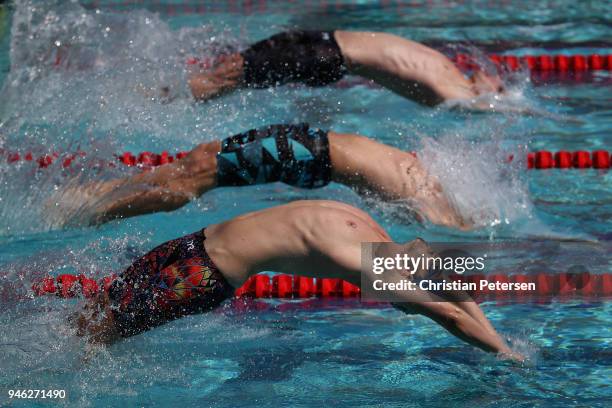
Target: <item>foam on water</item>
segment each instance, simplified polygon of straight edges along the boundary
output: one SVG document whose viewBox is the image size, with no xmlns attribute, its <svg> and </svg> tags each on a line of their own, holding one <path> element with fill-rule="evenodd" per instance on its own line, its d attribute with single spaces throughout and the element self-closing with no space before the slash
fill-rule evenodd
<svg viewBox="0 0 612 408">
<path fill-rule="evenodd" d="M 450 196 L 453 203 L 462 216 L 478 227 L 494 227 L 501 224 L 508 224 L 531 218 L 533 213 L 526 186 L 521 177 L 521 166 L 526 165 L 521 158 L 525 156 L 525 150 L 510 150 L 501 146 L 501 140 L 497 134 L 489 140 L 476 142 L 468 140 L 460 134 L 450 134 L 437 138 L 423 137 L 417 154 L 430 172 L 438 178 L 445 192 Z M 508 157 L 512 154 L 517 158 L 508 164 Z"/>
<path fill-rule="evenodd" d="M 3 380 L 11 378 L 15 384 L 28 380 L 28 376 L 35 375 L 44 383 L 48 377 L 76 374 L 77 378 L 93 369 L 93 364 L 109 354 L 105 348 L 89 344 L 86 338 L 77 337 L 76 328 L 68 318 L 74 313 L 81 310 L 85 299 L 59 299 L 54 296 L 35 297 L 31 289 L 33 283 L 50 274 L 54 276 L 62 273 L 81 274 L 97 279 L 118 271 L 142 253 L 150 245 L 147 234 L 137 234 L 119 239 L 99 238 L 82 247 L 71 245 L 70 249 L 41 251 L 29 257 L 23 257 L 3 264 L 0 274 L 0 337 L 0 364 L 3 369 Z M 86 393 L 88 384 L 79 384 Z M 1 385 L 11 388 L 11 384 L 5 382 Z M 109 376 L 112 371 L 104 369 Z"/>
<path fill-rule="evenodd" d="M 588 234 L 569 231 L 550 224 L 538 217 L 529 192 L 526 169 L 527 140 L 512 140 L 504 137 L 504 130 L 513 119 L 499 121 L 482 119 L 479 125 L 471 125 L 456 133 L 443 135 L 437 138 L 424 136 L 420 138 L 421 146 L 416 153 L 431 174 L 437 177 L 443 189 L 458 212 L 476 228 L 475 234 L 486 232 L 490 238 L 525 237 L 531 238 L 564 240 L 568 239 L 593 240 Z M 469 136 L 475 133 L 481 134 L 477 141 Z"/>
</svg>

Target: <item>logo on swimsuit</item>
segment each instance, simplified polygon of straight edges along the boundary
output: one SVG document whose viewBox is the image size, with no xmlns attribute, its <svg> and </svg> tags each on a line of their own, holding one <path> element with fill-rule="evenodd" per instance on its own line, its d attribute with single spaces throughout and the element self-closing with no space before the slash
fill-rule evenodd
<svg viewBox="0 0 612 408">
<path fill-rule="evenodd" d="M 193 241 L 192 242 L 191 240 L 187 242 L 187 247 L 189 251 L 190 249 L 190 251 L 195 249 L 195 245 Z"/>
</svg>

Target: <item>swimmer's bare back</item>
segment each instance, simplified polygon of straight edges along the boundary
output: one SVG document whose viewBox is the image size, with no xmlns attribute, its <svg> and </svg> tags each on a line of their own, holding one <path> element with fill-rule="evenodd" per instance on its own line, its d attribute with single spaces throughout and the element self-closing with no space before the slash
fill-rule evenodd
<svg viewBox="0 0 612 408">
<path fill-rule="evenodd" d="M 223 223 L 207 227 L 205 231 L 204 251 L 211 261 L 208 265 L 222 274 L 224 280 L 233 287 L 240 287 L 250 276 L 263 271 L 294 273 L 319 278 L 340 278 L 361 286 L 361 242 L 391 242 L 389 234 L 363 211 L 345 204 L 331 201 L 299 201 L 293 203 L 247 214 Z M 397 308 L 408 313 L 420 313 L 430 318 L 464 341 L 486 350 L 511 356 L 511 351 L 490 324 L 482 312 L 474 302 L 441 302 L 421 301 L 419 297 L 409 293 L 405 295 L 405 301 L 395 304 Z M 88 331 L 86 318 L 80 320 L 81 329 L 97 339 L 113 340 L 118 337 L 105 333 L 114 327 L 113 314 L 109 309 L 107 297 L 100 297 L 93 309 L 108 310 L 104 325 L 96 323 Z M 418 240 L 406 245 L 407 251 L 416 256 L 427 250 L 427 244 Z M 123 326 L 123 332 L 130 331 Z"/>
<path fill-rule="evenodd" d="M 361 242 L 390 242 L 390 237 L 371 217 L 361 210 L 339 202 L 311 200 L 313 201 L 299 201 L 237 217 L 225 223 L 208 227 L 207 251 L 231 284 L 237 287 L 244 283 L 249 276 L 266 270 L 320 277 L 342 278 L 356 285 L 360 285 Z"/>
</svg>

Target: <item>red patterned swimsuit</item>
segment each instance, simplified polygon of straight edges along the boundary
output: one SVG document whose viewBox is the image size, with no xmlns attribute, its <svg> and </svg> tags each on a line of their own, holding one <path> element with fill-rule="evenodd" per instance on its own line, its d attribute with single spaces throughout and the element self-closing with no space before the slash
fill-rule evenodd
<svg viewBox="0 0 612 408">
<path fill-rule="evenodd" d="M 109 295 L 116 325 L 120 334 L 125 337 L 137 334 L 174 319 L 187 315 L 209 311 L 234 294 L 234 289 L 225 279 L 208 255 L 204 247 L 205 229 L 194 233 L 162 244 L 137 260 L 112 283 L 109 289 Z"/>
</svg>

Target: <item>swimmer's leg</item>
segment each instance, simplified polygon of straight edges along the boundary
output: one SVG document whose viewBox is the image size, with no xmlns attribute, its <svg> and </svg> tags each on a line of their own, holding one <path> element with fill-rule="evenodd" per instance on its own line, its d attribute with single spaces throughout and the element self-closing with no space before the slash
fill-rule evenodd
<svg viewBox="0 0 612 408">
<path fill-rule="evenodd" d="M 90 342 L 109 343 L 119 338 L 132 336 L 187 315 L 207 312 L 217 307 L 225 300 L 233 296 L 235 289 L 230 285 L 209 256 L 205 246 L 206 234 L 203 229 L 194 233 L 168 241 L 154 248 L 136 260 L 119 275 L 104 278 L 98 285 L 104 289 L 70 320 L 77 328 L 77 334 L 87 337 Z"/>
<path fill-rule="evenodd" d="M 93 224 L 100 224 L 114 219 L 141 215 L 161 211 L 172 211 L 179 208 L 216 186 L 216 155 L 220 149 L 220 141 L 215 141 L 197 146 L 185 157 L 170 164 L 160 166 L 128 178 L 110 181 L 105 183 L 83 187 L 74 193 L 81 196 L 91 190 L 90 195 L 95 197 L 94 212 L 89 221 Z"/>
<path fill-rule="evenodd" d="M 161 166 L 149 172 L 112 183 L 104 201 L 110 204 L 100 204 L 94 222 L 101 223 L 114 218 L 134 216 L 159 211 L 171 211 L 180 207 L 214 187 L 242 186 L 281 182 L 297 187 L 309 189 L 323 187 L 329 183 L 331 171 L 327 133 L 319 129 L 311 128 L 306 124 L 288 125 L 281 124 L 254 129 L 229 137 L 220 142 L 213 142 L 199 146 L 183 159 L 169 165 Z"/>
</svg>

